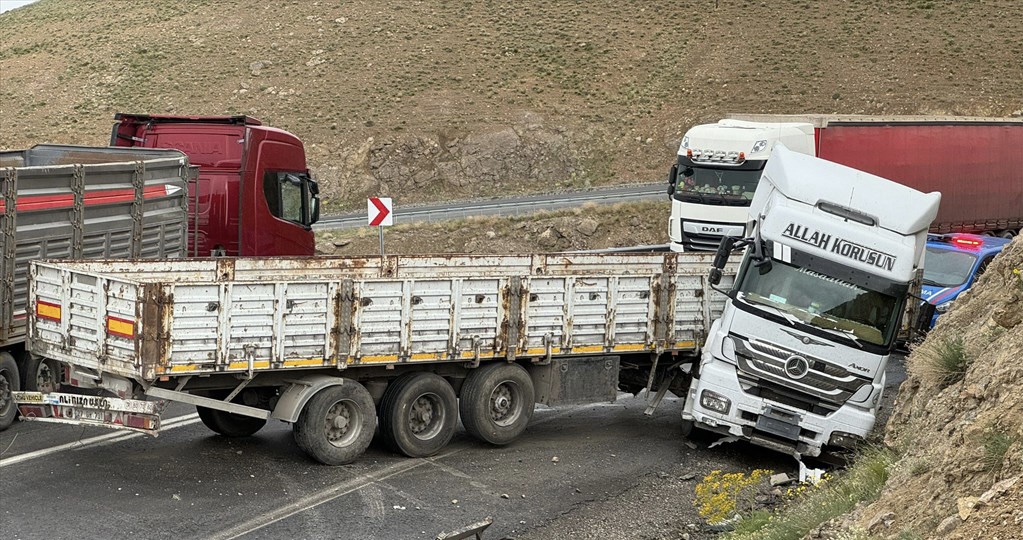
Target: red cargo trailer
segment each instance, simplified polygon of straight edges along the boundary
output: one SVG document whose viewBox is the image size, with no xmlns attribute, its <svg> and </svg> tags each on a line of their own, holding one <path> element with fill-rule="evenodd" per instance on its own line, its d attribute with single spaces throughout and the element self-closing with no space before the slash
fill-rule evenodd
<svg viewBox="0 0 1023 540">
<path fill-rule="evenodd" d="M 672 200 L 672 212 L 668 222 L 672 250 L 681 251 L 715 249 L 723 235 L 743 235 L 752 196 L 773 146 L 777 144 L 886 178 L 924 192 L 942 192 L 940 211 L 930 229 L 934 232 L 971 232 L 1013 237 L 1023 226 L 1023 118 L 833 115 L 755 115 L 741 114 L 714 123 L 694 126 L 685 133 L 669 177 L 669 195 Z"/>
<path fill-rule="evenodd" d="M 931 228 L 935 232 L 995 232 L 1018 231 L 1023 225 L 1023 123 L 1002 121 L 908 120 L 828 121 L 825 116 L 821 126 L 815 126 L 815 140 L 818 157 L 890 179 L 924 192 L 938 191 L 943 195 L 938 215 Z"/>
</svg>

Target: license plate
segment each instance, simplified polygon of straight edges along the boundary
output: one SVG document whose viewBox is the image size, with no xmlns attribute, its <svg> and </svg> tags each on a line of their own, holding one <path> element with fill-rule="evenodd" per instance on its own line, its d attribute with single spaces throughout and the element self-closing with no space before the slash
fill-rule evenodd
<svg viewBox="0 0 1023 540">
<path fill-rule="evenodd" d="M 799 425 L 787 420 L 792 419 L 798 421 L 799 417 L 788 413 L 776 412 L 768 408 L 758 417 L 756 428 L 761 431 L 775 435 L 789 440 L 798 441 L 801 429 Z"/>
</svg>

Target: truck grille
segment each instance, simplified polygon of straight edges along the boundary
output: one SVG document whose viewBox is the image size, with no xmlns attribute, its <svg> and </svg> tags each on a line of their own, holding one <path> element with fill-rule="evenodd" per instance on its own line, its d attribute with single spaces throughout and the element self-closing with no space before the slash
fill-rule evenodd
<svg viewBox="0 0 1023 540">
<path fill-rule="evenodd" d="M 740 375 L 753 388 L 758 388 L 756 395 L 798 407 L 812 412 L 825 413 L 834 411 L 865 385 L 869 385 L 870 381 L 830 362 L 770 343 L 757 340 L 751 340 L 732 334 L 732 338 L 735 343 Z M 800 356 L 806 359 L 808 369 L 802 377 L 794 378 L 785 371 L 786 362 L 794 356 Z"/>
<path fill-rule="evenodd" d="M 722 235 L 712 235 L 687 232 L 681 232 L 683 248 L 688 251 L 716 251 L 722 239 Z"/>
</svg>

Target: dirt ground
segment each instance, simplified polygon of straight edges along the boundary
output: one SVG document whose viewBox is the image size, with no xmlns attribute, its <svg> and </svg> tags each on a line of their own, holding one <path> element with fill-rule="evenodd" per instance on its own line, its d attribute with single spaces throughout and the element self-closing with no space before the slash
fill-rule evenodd
<svg viewBox="0 0 1023 540">
<path fill-rule="evenodd" d="M 835 113 L 881 115 L 906 114 L 998 116 L 1023 115 L 1023 32 L 1023 4 L 1015 0 L 869 0 L 850 2 L 843 0 L 594 2 L 579 0 L 548 2 L 459 2 L 440 0 L 403 2 L 294 0 L 281 2 L 167 0 L 145 3 L 43 0 L 0 16 L 0 148 L 20 149 L 39 143 L 107 144 L 114 112 L 249 115 L 304 139 L 311 169 L 320 180 L 329 211 L 362 207 L 367 196 L 400 197 L 404 204 L 578 188 L 601 184 L 656 180 L 666 173 L 686 128 L 733 113 Z"/>
<path fill-rule="evenodd" d="M 530 214 L 508 218 L 471 218 L 438 223 L 423 223 L 399 225 L 385 228 L 384 247 L 388 254 L 418 255 L 443 253 L 510 254 L 598 249 L 667 243 L 667 219 L 670 212 L 670 202 L 625 203 L 607 206 L 592 205 L 571 210 Z M 321 232 L 317 234 L 317 248 L 320 253 L 334 255 L 378 255 L 380 251 L 377 227 L 365 227 L 352 230 Z"/>
</svg>

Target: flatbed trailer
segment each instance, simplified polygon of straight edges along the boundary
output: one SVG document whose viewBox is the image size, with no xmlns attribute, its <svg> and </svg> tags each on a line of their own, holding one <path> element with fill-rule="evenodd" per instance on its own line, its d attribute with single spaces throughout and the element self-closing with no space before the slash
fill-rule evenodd
<svg viewBox="0 0 1023 540">
<path fill-rule="evenodd" d="M 163 261 L 51 261 L 32 264 L 28 349 L 34 354 L 67 365 L 68 384 L 104 389 L 109 397 L 75 397 L 70 394 L 17 393 L 24 418 L 75 424 L 95 424 L 158 434 L 161 401 L 170 400 L 195 404 L 205 425 L 226 436 L 254 434 L 271 418 L 293 423 L 297 445 L 320 462 L 338 464 L 352 461 L 367 448 L 379 420 L 382 438 L 395 450 L 413 457 L 435 454 L 451 439 L 459 417 L 468 433 L 490 444 L 508 444 L 526 428 L 535 403 L 551 405 L 614 400 L 618 390 L 657 389 L 657 401 L 670 389 L 684 396 L 686 373 L 726 300 L 706 283 L 711 255 L 699 253 L 561 254 L 514 256 L 399 256 L 360 258 L 203 259 Z M 736 269 L 727 267 L 726 284 Z"/>
</svg>

